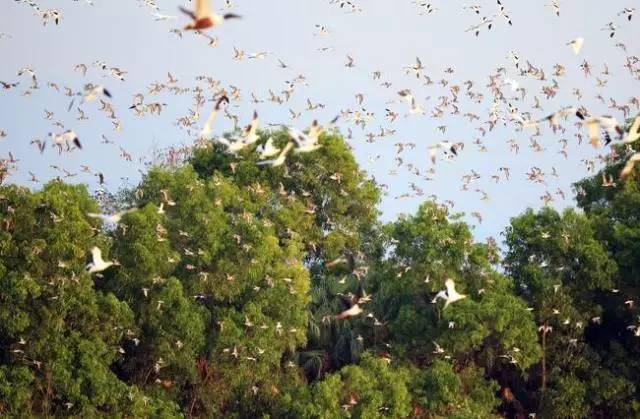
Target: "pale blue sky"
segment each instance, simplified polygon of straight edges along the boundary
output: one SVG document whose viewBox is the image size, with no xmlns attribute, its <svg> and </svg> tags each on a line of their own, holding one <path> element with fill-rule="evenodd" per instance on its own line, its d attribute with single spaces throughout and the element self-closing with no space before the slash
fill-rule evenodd
<svg viewBox="0 0 640 419">
<path fill-rule="evenodd" d="M 455 211 L 481 211 L 485 221 L 474 229 L 477 239 L 499 234 L 511 218 L 529 206 L 541 207 L 540 195 L 561 188 L 571 197 L 570 184 L 588 174 L 582 160 L 607 152 L 584 143 L 579 147 L 574 136 L 577 130 L 569 123 L 564 134 L 553 135 L 547 128 L 538 140 L 548 150 L 538 154 L 529 149 L 529 132 L 517 132 L 514 123 L 496 129 L 481 139 L 490 151 L 482 154 L 471 142 L 480 135 L 476 129 L 487 117 L 492 98 L 486 88 L 489 73 L 501 66 L 528 91 L 524 102 L 512 101 L 520 109 L 540 117 L 567 105 L 583 104 L 593 113 L 621 114 L 602 105 L 593 97 L 599 93 L 623 103 L 639 92 L 637 83 L 623 67 L 626 54 L 614 44 L 624 42 L 630 55 L 638 55 L 639 23 L 615 15 L 625 7 L 633 7 L 634 1 L 563 0 L 560 18 L 542 1 L 503 0 L 514 24 L 512 28 L 499 18 L 493 29 L 476 37 L 464 30 L 480 17 L 461 8 L 471 2 L 432 1 L 439 11 L 422 17 L 411 0 L 361 0 L 362 13 L 348 13 L 326 0 L 236 0 L 234 11 L 244 17 L 207 32 L 219 38 L 220 46 L 210 49 L 205 39 L 188 33 L 181 39 L 168 30 L 188 23 L 176 8 L 189 3 L 157 0 L 161 13 L 177 16 L 170 21 L 155 22 L 150 8 L 135 0 L 94 0 L 94 7 L 83 1 L 39 1 L 41 9 L 58 8 L 63 17 L 59 25 L 44 26 L 28 5 L 5 0 L 0 8 L 0 31 L 11 35 L 0 38 L 0 81 L 21 83 L 17 89 L 0 91 L 0 128 L 8 133 L 0 143 L 0 155 L 5 157 L 10 150 L 19 160 L 19 170 L 10 180 L 26 184 L 31 170 L 43 181 L 57 174 L 48 166 L 59 165 L 77 173 L 83 163 L 106 175 L 108 189 L 115 191 L 122 183 L 119 177 L 128 177 L 135 183 L 143 166 L 138 159 L 147 159 L 155 148 L 189 143 L 194 139 L 174 124 L 178 118 L 187 114 L 192 102 L 191 94 L 176 96 L 166 92 L 150 97 L 146 89 L 154 82 L 165 82 L 169 70 L 183 87 L 205 86 L 194 79 L 199 75 L 210 75 L 226 87 L 233 85 L 242 88 L 243 102 L 232 104 L 244 124 L 256 108 L 263 122 L 285 122 L 304 128 L 315 118 L 326 122 L 343 109 L 358 109 L 355 93 L 365 94 L 364 108 L 376 115 L 364 131 L 343 120 L 339 125 L 344 134 L 349 126 L 355 134 L 351 142 L 361 165 L 381 183 L 389 184 L 389 194 L 380 206 L 387 221 L 402 212 L 411 213 L 429 194 L 456 201 Z M 426 87 L 403 71 L 419 55 L 427 73 L 436 82 L 446 76 L 451 85 L 473 80 L 486 101 L 474 105 L 460 93 L 460 113 L 473 112 L 482 117 L 480 122 L 448 115 L 438 120 L 428 116 L 404 118 L 409 106 L 399 101 L 398 90 L 409 88 L 429 112 L 448 89 L 437 85 Z M 77 111 L 67 112 L 68 98 L 46 86 L 49 81 L 78 90 L 87 82 L 106 85 L 113 95 L 113 104 L 124 129 L 118 134 L 95 102 L 82 105 L 90 120 L 76 121 Z M 435 181 L 421 180 L 399 167 L 396 177 L 388 174 L 395 167 L 393 142 L 414 141 L 418 146 L 403 157 L 424 172 L 431 166 L 426 147 L 444 139 L 466 142 L 464 152 L 453 162 L 437 162 Z M 85 149 L 61 155 L 49 147 L 42 156 L 29 141 L 60 131 L 43 118 L 45 108 L 80 136 Z M 306 75 L 309 85 L 299 87 L 290 101 L 281 106 L 268 102 L 251 104 L 251 92 L 266 100 L 269 88 L 280 93 L 297 74 Z M 146 100 L 169 104 L 160 116 L 136 117 L 128 108 L 136 92 L 144 92 Z M 506 55 L 513 50 L 519 53 L 522 66 L 528 61 L 545 70 L 547 82 L 520 77 Z M 567 75 L 558 79 L 561 89 L 556 98 L 546 101 L 540 93 L 542 85 L 550 85 L 556 62 L 567 67 Z M 19 68 L 29 65 L 35 70 L 41 87 L 28 97 L 21 96 L 30 83 L 27 77 L 16 77 Z M 90 65 L 97 59 L 128 71 L 123 82 Z M 233 46 L 248 52 L 272 52 L 265 60 L 233 61 Z M 460 191 L 461 176 L 473 169 L 483 176 L 469 193 Z M 547 172 L 547 186 L 530 184 L 524 175 L 534 165 Z M 381 127 L 397 130 L 395 135 L 368 144 L 364 135 Z M 502 165 L 511 167 L 511 181 L 495 184 L 490 178 Z M 425 190 L 425 196 L 399 200 L 393 198 L 408 191 L 412 181 Z M 586 39 L 581 55 L 575 56 L 565 43 L 579 36 Z M 611 73 L 605 88 L 596 88 L 596 78 L 607 62 Z M 586 58 L 594 67 L 594 77 L 586 78 L 578 67 Z M 497 13 L 495 1 L 476 1 L 483 6 L 482 16 Z M 612 40 L 602 29 L 610 20 L 621 26 Z M 394 124 L 385 120 L 385 107 L 391 107 L 402 115 Z M 325 110 L 304 111 L 307 98 L 326 105 Z M 394 83 L 387 89 L 371 78 L 374 70 L 382 71 L 382 80 Z M 96 187 L 95 177 L 81 173 L 74 180 Z M 559 154 L 559 138 L 567 138 L 569 159 Z M 522 148 L 518 156 L 510 152 L 506 142 L 514 138 Z M 90 66 L 86 78 L 72 69 L 80 62 Z M 232 127 L 230 121 L 221 119 L 215 129 L 217 134 Z M 118 145 L 133 155 L 134 163 L 121 160 Z M 531 110 L 534 94 L 540 98 L 545 111 Z M 318 37 L 314 24 L 326 25 L 331 34 Z M 304 114 L 297 122 L 289 120 L 289 107 Z M 344 68 L 347 53 L 355 58 L 355 68 Z M 570 94 L 576 87 L 585 95 L 580 102 Z M 292 69 L 278 69 L 276 57 L 283 59 Z M 476 187 L 488 192 L 489 201 L 481 201 Z M 117 145 L 100 144 L 102 134 L 115 141 Z M 451 65 L 456 73 L 445 76 L 443 70 Z M 449 126 L 445 135 L 436 129 L 440 124 Z M 330 53 L 317 52 L 319 47 L 334 47 Z M 558 208 L 573 203 L 557 199 Z M 549 175 L 555 166 L 560 178 Z M 373 164 L 369 156 L 382 156 Z"/>
</svg>

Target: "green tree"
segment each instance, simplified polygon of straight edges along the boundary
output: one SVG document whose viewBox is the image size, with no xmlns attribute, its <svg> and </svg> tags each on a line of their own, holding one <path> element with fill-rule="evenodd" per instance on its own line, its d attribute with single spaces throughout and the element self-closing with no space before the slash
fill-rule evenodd
<svg viewBox="0 0 640 419">
<path fill-rule="evenodd" d="M 388 339 L 380 346 L 381 350 L 388 341 L 394 355 L 412 360 L 417 366 L 437 362 L 444 357 L 452 359 L 456 370 L 468 368 L 472 371 L 483 371 L 487 378 L 496 379 L 504 387 L 514 386 L 522 380 L 524 372 L 540 359 L 541 353 L 533 317 L 523 300 L 516 296 L 513 281 L 496 271 L 490 261 L 494 259 L 488 246 L 474 243 L 469 228 L 455 217 L 449 217 L 447 208 L 428 202 L 421 206 L 415 216 L 406 217 L 390 225 L 389 241 L 392 245 L 387 260 L 379 264 L 378 271 L 371 276 L 373 299 L 372 310 L 388 330 Z M 457 291 L 468 296 L 446 307 L 434 297 L 445 288 L 444 281 L 449 278 L 454 279 Z M 486 411 L 492 411 L 493 404 L 489 404 Z"/>
<path fill-rule="evenodd" d="M 506 233 L 507 254 L 504 263 L 508 273 L 517 279 L 519 293 L 532 307 L 539 327 L 544 354 L 541 364 L 534 370 L 530 380 L 539 390 L 532 398 L 541 401 L 541 412 L 556 417 L 568 410 L 575 417 L 585 417 L 614 412 L 624 416 L 633 415 L 636 408 L 630 402 L 636 387 L 616 364 L 607 330 L 612 320 L 607 308 L 607 301 L 617 283 L 618 269 L 616 262 L 602 240 L 597 237 L 595 224 L 588 216 L 569 209 L 560 214 L 548 207 L 536 213 L 530 210 L 513 219 Z M 607 391 L 595 390 L 603 381 L 607 383 Z M 590 391 L 596 391 L 601 397 L 588 396 Z M 607 347 L 603 350 L 598 348 L 602 343 Z"/>
<path fill-rule="evenodd" d="M 123 266 L 104 284 L 135 309 L 139 342 L 121 366 L 128 379 L 152 392 L 161 391 L 172 400 L 181 403 L 188 414 L 219 415 L 240 411 L 252 414 L 252 401 L 258 392 L 270 392 L 277 384 L 284 356 L 306 342 L 307 311 L 309 282 L 308 272 L 302 263 L 304 246 L 298 235 L 284 234 L 275 215 L 277 211 L 281 220 L 294 219 L 306 223 L 302 204 L 279 207 L 277 193 L 258 183 L 242 189 L 230 179 L 217 175 L 204 179 L 188 164 L 175 170 L 156 168 L 149 172 L 139 189 L 137 204 L 141 209 L 125 216 L 115 233 L 114 251 Z"/>
<path fill-rule="evenodd" d="M 111 293 L 99 291 L 97 284 L 103 279 L 84 273 L 87 251 L 97 244 L 106 252 L 111 242 L 91 222 L 85 214 L 98 211 L 97 205 L 82 186 L 70 186 L 54 180 L 37 193 L 15 186 L 1 187 L 0 192 L 0 377 L 0 412 L 10 416 L 35 415 L 76 415 L 86 417 L 101 415 L 124 415 L 177 414 L 177 406 L 145 396 L 119 379 L 109 366 L 122 357 L 122 343 L 133 323 L 133 313 L 126 304 L 120 301 Z"/>
<path fill-rule="evenodd" d="M 374 357 L 371 353 L 363 354 L 360 364 L 346 366 L 337 372 L 328 375 L 321 381 L 314 383 L 310 390 L 311 396 L 302 402 L 294 401 L 292 406 L 297 417 L 310 418 L 366 418 L 389 417 L 399 418 L 412 416 L 411 395 L 408 387 L 410 379 L 408 369 L 401 367 L 392 367 L 387 360 Z"/>
<path fill-rule="evenodd" d="M 264 168 L 256 165 L 257 156 L 252 147 L 235 154 L 227 153 L 223 145 L 213 142 L 195 150 L 191 163 L 200 177 L 206 179 L 216 176 L 228 179 L 240 188 L 260 187 L 277 193 L 266 209 L 281 235 L 293 235 L 304 244 L 304 262 L 311 275 L 311 303 L 308 320 L 308 346 L 298 358 L 305 363 L 308 379 L 319 378 L 325 373 L 346 364 L 357 361 L 362 348 L 357 340 L 358 334 L 349 322 L 334 322 L 330 317 L 342 310 L 338 295 L 356 291 L 360 284 L 360 273 L 349 263 L 332 266 L 330 262 L 346 257 L 356 260 L 361 267 L 369 264 L 367 248 L 378 235 L 377 209 L 380 193 L 377 187 L 358 166 L 348 146 L 338 133 L 331 131 L 320 136 L 321 148 L 312 153 L 290 153 L 285 165 L 274 168 Z M 277 146 L 284 147 L 290 139 L 286 130 L 260 133 L 260 143 L 272 138 Z M 288 207 L 300 209 L 294 213 L 281 210 Z"/>
</svg>

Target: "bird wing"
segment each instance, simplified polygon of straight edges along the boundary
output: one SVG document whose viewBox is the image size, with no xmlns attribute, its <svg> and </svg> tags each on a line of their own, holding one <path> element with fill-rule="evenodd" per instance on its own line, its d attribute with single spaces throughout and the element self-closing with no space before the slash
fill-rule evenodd
<svg viewBox="0 0 640 419">
<path fill-rule="evenodd" d="M 436 159 L 438 148 L 436 147 L 429 147 L 429 156 L 432 163 L 433 164 L 437 163 L 436 162 Z"/>
<path fill-rule="evenodd" d="M 351 316 L 354 316 L 361 313 L 362 312 L 358 304 L 356 303 L 350 308 L 342 312 L 339 315 L 335 316 L 339 319 L 343 319 L 347 318 Z"/>
<path fill-rule="evenodd" d="M 283 158 L 287 157 L 286 156 L 292 148 L 293 148 L 294 144 L 293 142 L 289 142 L 281 152 L 279 156 L 278 155 L 278 159 Z"/>
<path fill-rule="evenodd" d="M 96 246 L 92 248 L 91 252 L 94 265 L 96 265 L 103 262 L 101 250 Z"/>
<path fill-rule="evenodd" d="M 319 138 L 319 136 L 323 133 L 324 129 L 319 125 L 317 120 L 314 120 L 309 130 L 308 134 L 308 138 L 315 142 L 317 142 Z"/>
<path fill-rule="evenodd" d="M 254 111 L 254 114 L 250 125 L 249 126 L 248 133 L 246 134 L 251 134 L 255 133 L 258 127 L 259 123 L 258 115 L 256 111 Z"/>
<path fill-rule="evenodd" d="M 275 148 L 274 143 L 274 141 L 272 137 L 269 137 L 267 141 L 263 146 L 265 150 L 271 150 L 271 149 Z"/>
<path fill-rule="evenodd" d="M 455 289 L 455 284 L 453 280 L 449 278 L 445 281 L 445 285 L 447 292 L 448 297 L 450 298 L 454 295 L 457 295 L 457 293 Z"/>
<path fill-rule="evenodd" d="M 135 207 L 131 208 L 125 209 L 124 210 L 117 212 L 113 216 L 118 218 L 118 219 L 127 214 L 135 211 L 138 209 Z"/>
<path fill-rule="evenodd" d="M 87 217 L 88 216 L 92 218 L 99 218 L 103 219 L 106 218 L 104 214 L 94 213 L 87 213 Z M 93 255 L 93 252 L 92 253 Z"/>
<path fill-rule="evenodd" d="M 193 19 L 194 20 L 196 20 L 196 16 L 195 13 L 183 7 L 179 7 L 179 10 L 183 13 L 187 15 Z"/>
<path fill-rule="evenodd" d="M 640 116 L 637 116 L 634 121 L 628 133 L 627 137 L 624 141 L 624 143 L 631 143 L 637 141 L 640 137 Z"/>
<path fill-rule="evenodd" d="M 442 290 L 438 292 L 431 301 L 432 303 L 436 303 L 438 299 L 438 298 L 447 299 L 447 294 L 445 290 Z"/>
<path fill-rule="evenodd" d="M 578 55 L 582 47 L 584 40 L 583 38 L 575 38 L 570 44 L 571 47 L 575 55 Z"/>
<path fill-rule="evenodd" d="M 307 142 L 308 140 L 306 135 L 294 128 L 290 127 L 288 131 L 289 136 L 295 141 L 298 146 L 301 146 Z"/>
<path fill-rule="evenodd" d="M 200 135 L 202 137 L 208 136 L 211 133 L 212 129 L 213 122 L 215 121 L 218 111 L 214 109 L 210 115 L 205 123 Z"/>
<path fill-rule="evenodd" d="M 292 148 L 293 148 L 294 144 L 293 142 L 289 142 L 281 152 L 277 158 L 272 160 L 266 160 L 258 162 L 255 164 L 262 166 L 262 165 L 266 165 L 274 167 L 274 166 L 278 166 L 284 163 L 286 156 Z"/>
<path fill-rule="evenodd" d="M 640 161 L 640 153 L 635 153 L 632 157 L 628 159 L 623 169 L 620 174 L 620 176 L 623 180 L 627 178 L 630 174 L 635 166 L 636 162 Z"/>
<path fill-rule="evenodd" d="M 600 142 L 600 124 L 598 120 L 596 119 L 591 119 L 586 122 L 590 139 L 591 142 L 597 144 Z"/>
<path fill-rule="evenodd" d="M 202 136 L 206 136 L 210 134 L 212 129 L 212 126 L 215 120 L 223 102 L 228 104 L 229 100 L 226 95 L 222 95 L 216 102 L 213 110 L 207 120 L 200 135 Z"/>
<path fill-rule="evenodd" d="M 269 157 L 280 153 L 280 148 L 276 147 L 274 143 L 273 138 L 269 138 L 264 146 L 264 151 L 263 149 L 262 157 Z"/>
</svg>

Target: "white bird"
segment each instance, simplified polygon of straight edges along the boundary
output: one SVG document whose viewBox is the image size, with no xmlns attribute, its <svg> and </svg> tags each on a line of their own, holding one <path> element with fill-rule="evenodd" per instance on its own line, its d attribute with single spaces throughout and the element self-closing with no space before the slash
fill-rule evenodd
<svg viewBox="0 0 640 419">
<path fill-rule="evenodd" d="M 635 153 L 628 159 L 625 165 L 620 174 L 620 179 L 624 180 L 630 175 L 634 168 L 636 163 L 640 160 L 640 153 Z"/>
<path fill-rule="evenodd" d="M 86 269 L 89 274 L 101 272 L 107 269 L 115 264 L 112 260 L 107 262 L 103 260 L 101 250 L 95 245 L 91 250 L 92 258 L 92 262 L 86 265 Z"/>
<path fill-rule="evenodd" d="M 217 141 L 227 146 L 228 151 L 232 153 L 236 153 L 249 145 L 245 142 L 243 138 L 236 136 L 236 137 L 229 139 L 222 137 L 217 138 Z"/>
<path fill-rule="evenodd" d="M 207 137 L 211 132 L 213 123 L 215 120 L 223 102 L 229 103 L 229 99 L 225 94 L 217 100 L 213 110 L 206 122 L 200 134 L 201 137 Z"/>
<path fill-rule="evenodd" d="M 81 92 L 76 93 L 77 96 L 83 96 L 81 102 L 81 103 L 90 102 L 102 95 L 106 96 L 108 98 L 112 98 L 111 94 L 104 86 L 100 85 L 97 86 L 90 83 L 84 86 L 84 94 Z M 70 103 L 67 110 L 70 111 L 73 106 L 75 102 L 75 97 Z"/>
<path fill-rule="evenodd" d="M 344 306 L 348 308 L 336 316 L 337 319 L 345 319 L 349 317 L 360 315 L 363 311 L 361 304 L 364 304 L 370 301 L 370 296 L 367 295 L 363 287 L 361 282 L 359 289 L 356 295 L 351 294 L 345 295 L 339 294 L 340 299 L 341 299 Z"/>
<path fill-rule="evenodd" d="M 274 138 L 270 137 L 265 144 L 261 145 L 255 150 L 260 153 L 260 158 L 262 159 L 274 156 L 280 152 L 280 149 L 275 146 L 274 145 L 273 139 Z"/>
<path fill-rule="evenodd" d="M 448 278 L 445 282 L 445 290 L 441 290 L 435 297 L 432 301 L 434 304 L 437 300 L 439 298 L 445 299 L 445 304 L 443 309 L 445 309 L 451 304 L 467 297 L 466 295 L 460 294 L 455 290 L 455 284 L 452 279 Z"/>
<path fill-rule="evenodd" d="M 155 13 L 151 14 L 153 15 L 155 21 L 164 21 L 177 18 L 177 16 L 167 15 L 160 13 Z"/>
<path fill-rule="evenodd" d="M 587 126 L 590 142 L 595 148 L 600 147 L 601 143 L 601 137 L 600 133 L 601 129 L 605 130 L 608 136 L 606 145 L 610 140 L 610 134 L 618 134 L 619 138 L 623 136 L 623 131 L 615 117 L 602 115 L 604 116 L 588 118 L 584 122 Z"/>
<path fill-rule="evenodd" d="M 322 146 L 319 143 L 319 137 L 325 129 L 321 128 L 316 120 L 314 120 L 307 134 L 301 132 L 294 128 L 289 128 L 288 132 L 290 137 L 296 142 L 297 146 L 295 152 L 300 153 L 311 152 L 316 150 Z"/>
<path fill-rule="evenodd" d="M 245 128 L 244 133 L 245 141 L 247 145 L 255 143 L 260 138 L 257 134 L 257 130 L 259 122 L 258 115 L 256 111 L 254 111 L 253 118 L 250 124 Z"/>
<path fill-rule="evenodd" d="M 625 144 L 631 143 L 637 141 L 640 137 L 640 116 L 637 116 L 634 121 L 624 141 Z"/>
<path fill-rule="evenodd" d="M 519 82 L 513 79 L 509 78 L 505 78 L 503 85 L 508 85 L 511 87 L 511 91 L 514 92 L 518 90 L 520 86 Z"/>
<path fill-rule="evenodd" d="M 57 135 L 49 132 L 50 137 L 51 137 L 55 144 L 61 147 L 63 144 L 67 144 L 67 149 L 69 149 L 69 141 L 71 141 L 77 148 L 82 149 L 82 145 L 76 133 L 72 130 L 67 130 L 63 134 Z"/>
<path fill-rule="evenodd" d="M 105 87 L 101 85 L 95 86 L 91 84 L 87 84 L 85 87 L 85 93 L 83 98 L 83 102 L 89 102 L 95 100 L 99 96 L 103 95 L 109 98 L 112 97 L 109 91 Z"/>
<path fill-rule="evenodd" d="M 105 221 L 106 223 L 115 224 L 119 223 L 123 215 L 130 213 L 136 210 L 136 208 L 133 208 L 125 210 L 113 214 L 91 213 L 87 213 L 88 216 L 92 218 L 99 218 Z"/>
<path fill-rule="evenodd" d="M 273 167 L 277 167 L 282 165 L 285 161 L 286 157 L 290 150 L 294 147 L 294 143 L 291 142 L 290 141 L 280 153 L 279 155 L 276 159 L 257 162 L 257 165 L 265 165 Z"/>
<path fill-rule="evenodd" d="M 453 280 L 448 278 L 445 282 L 445 286 L 447 290 L 447 300 L 446 300 L 444 308 L 445 308 L 452 303 L 453 303 L 462 299 L 466 298 L 466 295 L 460 294 L 455 290 L 455 284 Z"/>
<path fill-rule="evenodd" d="M 570 41 L 570 42 L 566 44 L 571 47 L 574 54 L 577 55 L 579 54 L 584 42 L 584 38 L 580 37 L 579 37 Z"/>
<path fill-rule="evenodd" d="M 445 299 L 446 301 L 447 297 L 447 293 L 446 290 L 440 290 L 431 301 L 432 304 L 435 304 L 439 298 Z"/>
</svg>

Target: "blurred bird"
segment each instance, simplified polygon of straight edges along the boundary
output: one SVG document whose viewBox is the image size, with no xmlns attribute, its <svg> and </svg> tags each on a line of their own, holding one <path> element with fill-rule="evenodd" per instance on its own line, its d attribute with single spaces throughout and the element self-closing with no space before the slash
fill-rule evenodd
<svg viewBox="0 0 640 419">
<path fill-rule="evenodd" d="M 580 37 L 575 39 L 566 44 L 571 47 L 574 54 L 577 55 L 579 54 L 584 42 L 584 38 Z"/>
<path fill-rule="evenodd" d="M 89 274 L 98 273 L 103 271 L 114 265 L 115 263 L 111 261 L 107 262 L 103 260 L 101 250 L 96 246 L 91 249 L 92 258 L 92 262 L 87 264 L 86 269 Z"/>
<path fill-rule="evenodd" d="M 182 7 L 178 8 L 184 13 L 193 19 L 193 22 L 185 26 L 183 30 L 202 30 L 218 26 L 225 20 L 237 18 L 241 18 L 241 16 L 232 13 L 228 13 L 223 15 L 219 15 L 213 12 L 211 8 L 211 4 L 210 0 L 196 0 L 196 4 L 195 11 L 191 11 Z"/>
<path fill-rule="evenodd" d="M 445 289 L 438 292 L 435 297 L 432 301 L 432 304 L 436 302 L 439 297 L 445 300 L 444 310 L 451 304 L 467 297 L 466 295 L 460 294 L 455 290 L 455 284 L 453 280 L 449 278 L 445 282 Z"/>
</svg>

